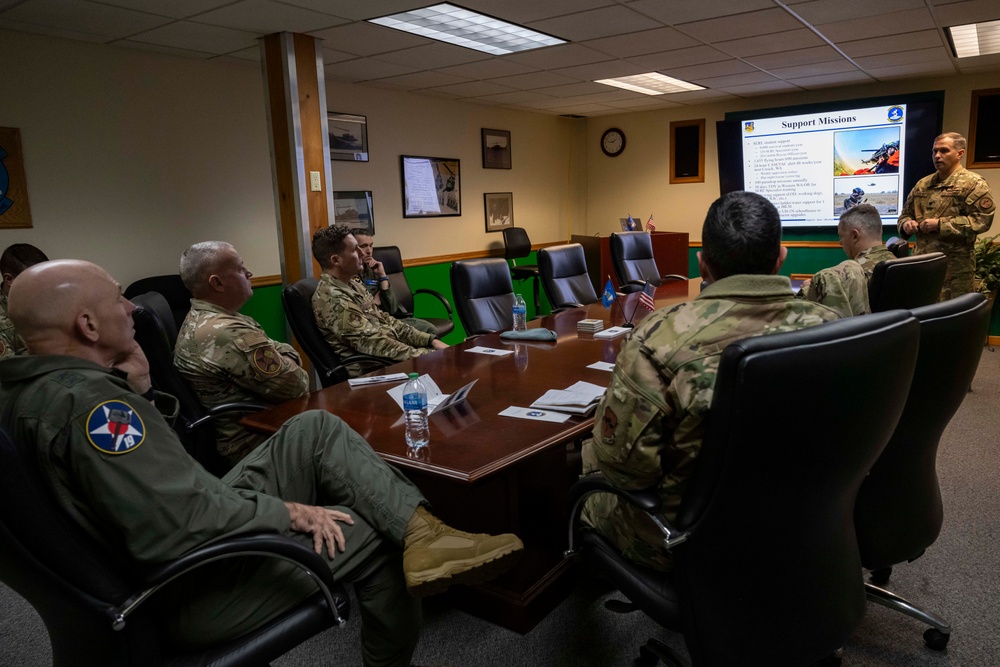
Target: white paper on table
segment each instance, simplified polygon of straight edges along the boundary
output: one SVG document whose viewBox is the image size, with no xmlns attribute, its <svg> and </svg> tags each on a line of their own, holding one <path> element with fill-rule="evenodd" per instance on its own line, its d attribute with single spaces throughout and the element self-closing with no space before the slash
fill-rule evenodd
<svg viewBox="0 0 1000 667">
<path fill-rule="evenodd" d="M 534 420 L 562 423 L 569 419 L 571 415 L 552 411 L 546 411 L 529 408 L 524 408 L 512 406 L 498 413 L 503 416 Z"/>
<path fill-rule="evenodd" d="M 605 387 L 583 381 L 579 381 L 564 390 L 549 390 L 540 398 L 533 403 L 533 407 L 540 404 L 545 404 L 541 407 L 556 409 L 561 406 L 585 407 L 598 401 L 605 392 Z"/>
<path fill-rule="evenodd" d="M 587 366 L 587 368 L 606 371 L 614 371 L 615 364 L 609 362 L 599 361 Z"/>
<path fill-rule="evenodd" d="M 594 339 L 612 339 L 623 335 L 629 332 L 632 328 L 622 327 L 616 327 L 612 327 L 594 334 Z"/>
<path fill-rule="evenodd" d="M 395 373 L 391 374 L 356 378 L 352 378 L 348 380 L 350 386 L 353 387 L 378 384 L 402 380 L 406 380 L 408 376 L 404 373 Z"/>
<path fill-rule="evenodd" d="M 504 356 L 509 354 L 513 354 L 513 350 L 490 348 L 479 346 L 467 349 L 466 352 L 476 353 L 495 356 Z"/>
<path fill-rule="evenodd" d="M 419 377 L 427 392 L 428 410 L 429 415 L 452 406 L 466 399 L 471 389 L 478 380 L 474 380 L 452 394 L 443 394 L 438 386 L 429 375 L 425 374 Z M 403 398 L 404 384 L 392 388 L 387 392 L 402 410 L 404 409 Z"/>
</svg>

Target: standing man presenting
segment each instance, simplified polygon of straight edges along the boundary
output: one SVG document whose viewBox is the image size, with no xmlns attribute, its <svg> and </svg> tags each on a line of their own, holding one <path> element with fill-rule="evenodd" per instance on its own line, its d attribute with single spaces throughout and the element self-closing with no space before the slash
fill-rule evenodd
<svg viewBox="0 0 1000 667">
<path fill-rule="evenodd" d="M 974 247 L 976 237 L 990 229 L 995 211 L 995 204 L 988 184 L 982 177 L 963 168 L 960 162 L 965 153 L 966 139 L 958 133 L 950 132 L 939 136 L 934 140 L 932 156 L 936 172 L 920 180 L 910 192 L 898 221 L 898 229 L 902 235 L 909 236 L 916 233 L 915 255 L 938 251 L 947 255 L 948 267 L 940 299 L 945 300 L 973 291 L 973 279 L 975 270 Z"/>
</svg>

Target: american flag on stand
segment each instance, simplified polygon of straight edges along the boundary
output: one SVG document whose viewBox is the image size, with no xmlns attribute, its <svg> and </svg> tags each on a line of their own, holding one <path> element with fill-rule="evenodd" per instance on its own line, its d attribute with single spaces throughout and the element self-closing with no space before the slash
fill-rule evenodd
<svg viewBox="0 0 1000 667">
<path fill-rule="evenodd" d="M 655 310 L 655 305 L 653 296 L 655 292 L 655 285 L 648 281 L 647 280 L 642 290 L 639 294 L 638 301 L 638 305 L 650 311 Z"/>
<path fill-rule="evenodd" d="M 651 214 L 646 224 L 647 232 L 651 232 L 655 231 L 655 224 L 653 219 L 653 215 Z"/>
</svg>

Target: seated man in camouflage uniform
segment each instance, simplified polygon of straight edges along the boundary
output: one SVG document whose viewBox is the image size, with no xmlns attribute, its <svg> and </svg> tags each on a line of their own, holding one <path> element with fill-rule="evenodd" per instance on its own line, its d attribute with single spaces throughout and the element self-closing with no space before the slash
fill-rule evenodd
<svg viewBox="0 0 1000 667">
<path fill-rule="evenodd" d="M 374 237 L 368 230 L 359 228 L 350 230 L 357 242 L 363 268 L 357 278 L 367 289 L 382 311 L 398 319 L 422 332 L 436 335 L 437 331 L 433 324 L 425 320 L 413 317 L 399 304 L 382 264 L 373 257 L 374 243 Z"/>
<path fill-rule="evenodd" d="M 27 350 L 23 340 L 16 331 L 7 313 L 7 296 L 14 278 L 27 268 L 41 262 L 48 261 L 47 256 L 40 250 L 32 245 L 24 243 L 9 245 L 0 256 L 0 274 L 2 274 L 2 284 L 0 284 L 0 358 L 17 355 L 26 354 Z"/>
<path fill-rule="evenodd" d="M 352 279 L 361 272 L 362 264 L 357 241 L 347 227 L 336 225 L 318 230 L 311 241 L 313 254 L 323 271 L 312 299 L 313 312 L 318 327 L 336 355 L 343 358 L 355 354 L 364 354 L 400 361 L 448 347 L 431 333 L 424 333 L 392 317 L 381 310 L 364 286 Z M 350 376 L 355 377 L 361 373 L 361 368 L 350 368 Z"/>
<path fill-rule="evenodd" d="M 31 353 L 0 362 L 0 405 L 5 407 L 3 424 L 19 442 L 38 448 L 38 461 L 59 505 L 75 523 L 110 551 L 144 565 L 169 561 L 194 548 L 228 536 L 257 531 L 277 532 L 311 547 L 323 556 L 336 579 L 353 583 L 361 613 L 362 654 L 365 666 L 407 667 L 419 637 L 422 607 L 416 597 L 436 593 L 455 583 L 480 583 L 510 566 L 523 547 L 516 535 L 471 535 L 448 527 L 426 510 L 423 496 L 403 475 L 383 462 L 357 433 L 328 412 L 312 411 L 293 418 L 220 481 L 191 459 L 162 415 L 177 411 L 175 398 L 151 391 L 147 360 L 133 338 L 132 306 L 108 272 L 88 262 L 64 260 L 32 266 L 13 284 L 9 311 Z M 315 593 L 315 584 L 296 567 L 274 558 L 209 563 L 156 595 L 165 610 L 163 637 L 180 649 L 194 649 L 233 639 L 269 621 Z"/>
<path fill-rule="evenodd" d="M 238 312 L 252 295 L 249 272 L 233 246 L 223 242 L 204 242 L 193 245 L 183 253 L 180 264 L 181 279 L 192 294 L 191 309 L 180 327 L 174 355 L 174 364 L 193 387 L 200 401 L 207 407 L 233 402 L 253 401 L 277 404 L 309 393 L 309 379 L 294 348 L 286 343 L 271 340 L 255 320 Z M 243 428 L 238 422 L 242 415 L 235 414 L 217 421 L 217 449 L 231 464 L 239 461 L 264 440 L 263 436 Z"/>
<path fill-rule="evenodd" d="M 838 233 L 840 243 L 848 257 L 861 265 L 867 282 L 870 282 L 875 266 L 881 262 L 895 258 L 882 241 L 882 220 L 876 208 L 868 204 L 861 204 L 843 213 L 839 218 Z"/>
<path fill-rule="evenodd" d="M 859 264 L 852 260 L 846 260 L 835 266 L 820 270 L 805 282 L 796 296 L 817 303 L 825 305 L 838 311 L 844 317 L 866 314 L 871 312 L 868 294 L 868 284 L 863 270 Z"/>
<path fill-rule="evenodd" d="M 781 225 L 778 212 L 770 202 L 755 193 L 735 192 L 723 196 L 711 206 L 703 226 L 699 268 L 708 285 L 695 300 L 648 315 L 621 346 L 609 387 L 595 414 L 593 452 L 601 472 L 617 487 L 634 490 L 658 486 L 666 518 L 673 521 L 702 443 L 721 353 L 728 344 L 747 337 L 796 330 L 840 318 L 838 313 L 828 307 L 794 297 L 787 277 L 776 275 L 788 251 L 781 244 Z M 662 548 L 662 534 L 647 516 L 609 494 L 597 494 L 588 501 L 584 516 L 589 523 L 614 542 L 624 555 L 639 563 L 663 570 L 672 568 L 671 556 Z"/>
</svg>

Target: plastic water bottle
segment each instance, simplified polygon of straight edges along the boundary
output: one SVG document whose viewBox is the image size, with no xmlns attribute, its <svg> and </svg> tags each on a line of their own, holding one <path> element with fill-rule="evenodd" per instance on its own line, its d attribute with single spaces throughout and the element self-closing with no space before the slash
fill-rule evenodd
<svg viewBox="0 0 1000 667">
<path fill-rule="evenodd" d="M 419 373 L 409 373 L 409 379 L 404 388 L 403 395 L 403 400 L 405 416 L 405 437 L 408 448 L 415 449 L 426 447 L 429 443 L 428 405 L 426 388 L 419 378 Z"/>
<path fill-rule="evenodd" d="M 527 329 L 526 322 L 526 304 L 523 298 L 519 293 L 515 297 L 515 301 L 513 307 L 513 331 L 523 331 Z"/>
</svg>

